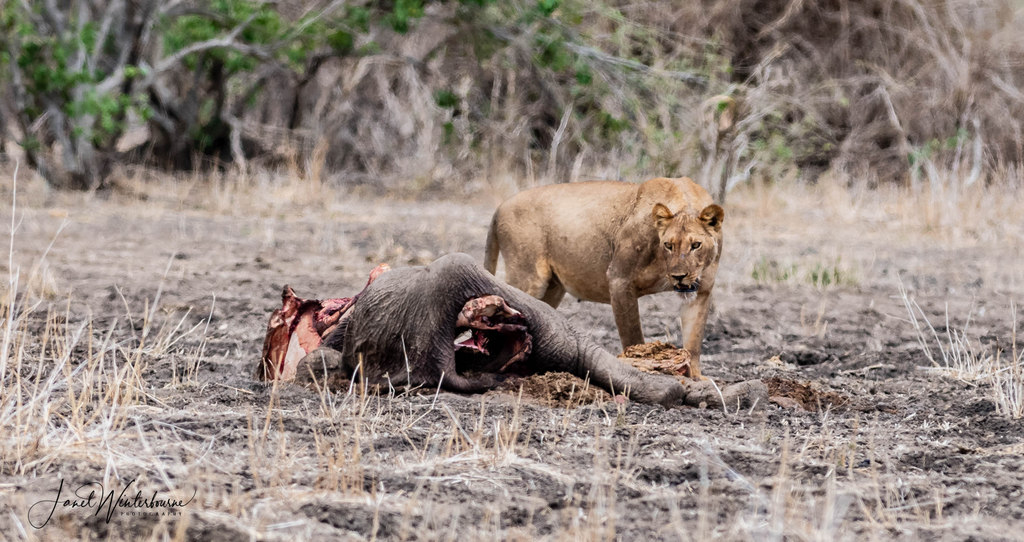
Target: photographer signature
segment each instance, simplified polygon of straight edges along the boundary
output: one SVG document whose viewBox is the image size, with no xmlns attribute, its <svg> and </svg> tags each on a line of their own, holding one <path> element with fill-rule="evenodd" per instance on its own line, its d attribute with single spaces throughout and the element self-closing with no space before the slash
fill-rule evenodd
<svg viewBox="0 0 1024 542">
<path fill-rule="evenodd" d="M 131 510 L 154 512 L 173 511 L 188 505 L 195 499 L 196 491 L 188 500 L 159 498 L 158 491 L 154 490 L 151 496 L 144 496 L 140 489 L 133 496 L 130 492 L 135 480 L 131 480 L 119 491 L 112 489 L 106 492 L 102 482 L 88 482 L 81 485 L 71 494 L 65 494 L 64 480 L 61 479 L 53 499 L 44 499 L 36 502 L 28 509 L 28 521 L 33 528 L 40 529 L 47 525 L 59 507 L 63 509 L 73 509 L 94 510 L 93 515 L 98 516 L 105 508 L 105 519 L 108 524 L 115 511 L 133 509 Z M 40 517 L 45 512 L 45 518 Z"/>
</svg>

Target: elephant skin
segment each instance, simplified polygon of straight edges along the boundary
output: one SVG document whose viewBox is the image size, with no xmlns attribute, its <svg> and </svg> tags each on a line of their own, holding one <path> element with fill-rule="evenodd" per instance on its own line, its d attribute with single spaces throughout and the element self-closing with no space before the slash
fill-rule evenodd
<svg viewBox="0 0 1024 542">
<path fill-rule="evenodd" d="M 325 367 L 365 380 L 370 386 L 419 386 L 472 394 L 495 388 L 509 376 L 561 371 L 584 378 L 614 394 L 623 394 L 636 401 L 667 406 L 684 404 L 687 393 L 682 384 L 672 376 L 641 372 L 616 358 L 573 327 L 549 305 L 497 280 L 466 254 L 449 254 L 428 265 L 388 270 L 375 277 L 339 317 L 330 315 L 332 325 L 317 348 L 308 353 L 298 364 L 299 369 Z M 280 373 L 266 369 L 273 328 L 269 328 L 261 368 L 262 378 L 288 377 L 294 369 Z"/>
</svg>

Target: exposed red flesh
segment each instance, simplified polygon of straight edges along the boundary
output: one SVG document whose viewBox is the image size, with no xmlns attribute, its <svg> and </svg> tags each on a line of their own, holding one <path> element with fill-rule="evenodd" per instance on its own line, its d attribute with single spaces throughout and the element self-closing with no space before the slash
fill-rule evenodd
<svg viewBox="0 0 1024 542">
<path fill-rule="evenodd" d="M 486 355 L 492 354 L 488 351 L 488 333 L 502 334 L 507 340 L 511 340 L 511 356 L 498 371 L 502 372 L 528 356 L 532 349 L 532 338 L 527 331 L 526 321 L 520 312 L 507 305 L 503 298 L 495 294 L 471 299 L 466 302 L 456 321 L 456 330 L 468 328 L 471 334 L 468 338 L 455 343 L 456 349 L 466 349 Z"/>
<path fill-rule="evenodd" d="M 461 341 L 457 341 L 455 345 L 457 349 L 469 349 L 483 354 L 487 354 L 489 353 L 486 348 L 487 342 L 487 337 L 478 330 L 469 329 L 469 337 Z M 461 333 L 459 337 L 464 336 Z"/>
<path fill-rule="evenodd" d="M 267 328 L 258 378 L 263 380 L 294 379 L 298 362 L 308 353 L 320 345 L 324 337 L 342 321 L 361 293 L 353 297 L 316 300 L 299 298 L 289 286 L 285 286 L 282 296 L 282 307 L 272 313 Z M 499 335 L 504 339 L 501 343 L 508 358 L 497 371 L 502 372 L 528 357 L 532 348 L 532 339 L 527 330 L 526 320 L 519 311 L 507 305 L 501 296 L 490 295 L 468 300 L 456 319 L 456 330 L 469 331 L 468 336 L 460 335 L 455 345 L 456 350 L 468 350 L 487 356 L 492 354 L 488 349 L 491 337 Z M 372 270 L 367 286 L 388 268 L 385 263 Z"/>
<path fill-rule="evenodd" d="M 319 347 L 324 337 L 334 329 L 358 298 L 360 294 L 351 297 L 327 299 L 322 301 L 299 298 L 291 287 L 286 285 L 282 293 L 282 307 L 272 313 L 268 323 L 257 379 L 266 380 L 280 379 L 289 380 L 295 377 L 297 364 L 307 353 Z M 381 264 L 371 271 L 367 286 L 383 273 L 391 268 L 386 264 Z"/>
</svg>

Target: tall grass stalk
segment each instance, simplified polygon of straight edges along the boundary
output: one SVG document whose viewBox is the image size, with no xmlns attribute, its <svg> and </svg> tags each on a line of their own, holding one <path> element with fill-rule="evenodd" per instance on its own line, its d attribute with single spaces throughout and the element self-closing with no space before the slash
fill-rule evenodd
<svg viewBox="0 0 1024 542">
<path fill-rule="evenodd" d="M 908 293 L 901 280 L 898 286 L 900 296 L 906 309 L 918 343 L 925 356 L 933 365 L 929 369 L 959 380 L 987 387 L 991 391 L 993 402 L 998 413 L 1013 418 L 1024 418 L 1024 354 L 1017 346 L 1017 328 L 1016 305 L 1011 302 L 1011 343 L 1009 355 L 993 347 L 976 348 L 970 339 L 968 332 L 973 312 L 969 313 L 962 329 L 956 329 L 950 321 L 948 304 L 945 319 L 945 332 L 941 334 L 935 329 L 918 303 Z"/>
</svg>

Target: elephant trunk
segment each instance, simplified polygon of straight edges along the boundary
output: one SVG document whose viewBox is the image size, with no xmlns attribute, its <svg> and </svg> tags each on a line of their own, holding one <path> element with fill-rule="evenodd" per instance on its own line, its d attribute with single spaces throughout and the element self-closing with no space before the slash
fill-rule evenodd
<svg viewBox="0 0 1024 542">
<path fill-rule="evenodd" d="M 668 375 L 647 373 L 639 371 L 592 342 L 588 339 L 581 337 L 578 375 L 589 379 L 595 384 L 616 394 L 622 394 L 637 402 L 661 404 L 667 407 L 680 404 L 685 395 L 685 391 L 681 383 L 675 378 Z"/>
</svg>

